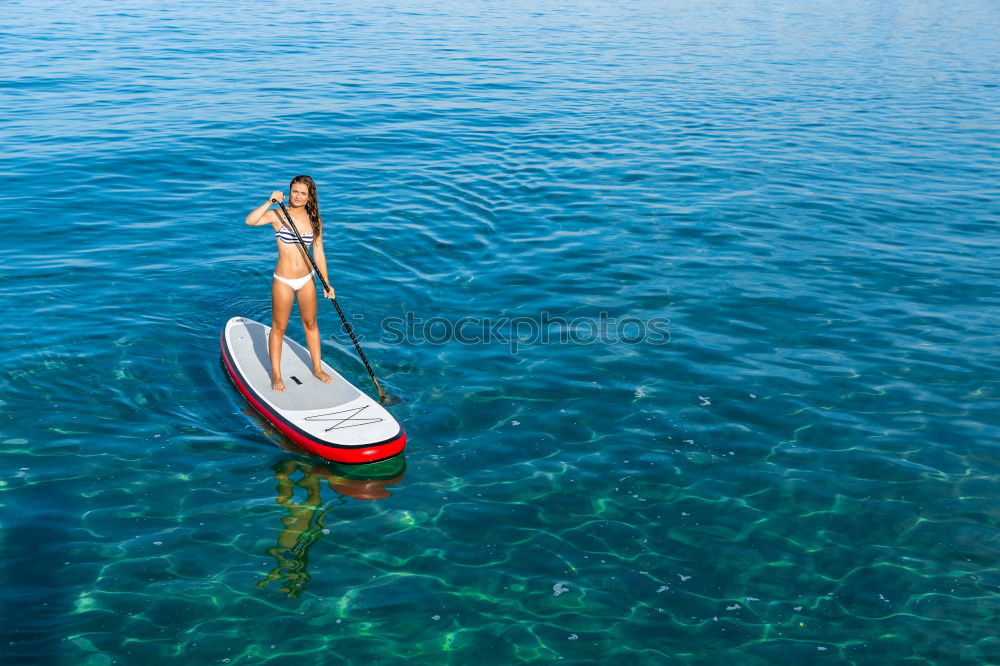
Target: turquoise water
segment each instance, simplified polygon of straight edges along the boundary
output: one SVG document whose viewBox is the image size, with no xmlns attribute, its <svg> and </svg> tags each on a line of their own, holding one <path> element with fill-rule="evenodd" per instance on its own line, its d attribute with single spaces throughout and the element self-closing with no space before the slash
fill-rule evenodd
<svg viewBox="0 0 1000 666">
<path fill-rule="evenodd" d="M 0 37 L 0 149 L 6 202 L 0 260 L 1 598 L 3 663 L 386 664 L 980 664 L 1000 662 L 998 303 L 1000 192 L 1000 16 L 994 2 L 737 2 L 344 3 L 288 9 L 265 3 L 7 2 Z M 405 401 L 391 409 L 410 435 L 405 457 L 362 470 L 321 464 L 286 449 L 227 382 L 219 360 L 218 331 L 232 315 L 267 321 L 275 250 L 267 231 L 244 226 L 244 215 L 299 172 L 317 179 L 334 285 L 384 386 Z M 331 307 L 319 304 L 325 359 L 367 391 L 372 388 Z"/>
</svg>

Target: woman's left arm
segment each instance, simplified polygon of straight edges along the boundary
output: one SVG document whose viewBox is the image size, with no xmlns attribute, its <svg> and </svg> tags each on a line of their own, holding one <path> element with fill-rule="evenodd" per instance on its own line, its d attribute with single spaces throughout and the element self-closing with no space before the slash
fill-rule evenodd
<svg viewBox="0 0 1000 666">
<path fill-rule="evenodd" d="M 322 240 L 322 233 L 313 241 L 313 257 L 322 277 L 329 286 L 329 290 L 324 291 L 325 298 L 335 298 L 335 292 L 332 284 L 329 279 L 326 260 Z"/>
</svg>

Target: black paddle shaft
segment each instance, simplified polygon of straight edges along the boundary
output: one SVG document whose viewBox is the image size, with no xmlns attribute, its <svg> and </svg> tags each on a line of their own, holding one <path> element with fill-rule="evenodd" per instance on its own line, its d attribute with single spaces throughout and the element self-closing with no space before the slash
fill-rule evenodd
<svg viewBox="0 0 1000 666">
<path fill-rule="evenodd" d="M 297 229 L 284 204 L 276 199 L 271 199 L 272 203 L 278 203 L 287 221 L 279 216 L 279 221 L 294 234 L 302 250 L 318 276 L 325 290 L 330 290 L 330 286 L 320 270 Z M 351 326 L 334 297 L 329 299 L 335 308 L 359 355 L 376 386 L 380 398 L 380 402 L 384 402 L 387 395 L 381 387 L 371 367 L 354 334 Z"/>
</svg>

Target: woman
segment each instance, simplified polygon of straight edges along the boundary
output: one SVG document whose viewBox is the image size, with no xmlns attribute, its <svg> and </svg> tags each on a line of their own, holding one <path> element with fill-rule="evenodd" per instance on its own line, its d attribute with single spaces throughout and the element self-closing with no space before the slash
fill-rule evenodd
<svg viewBox="0 0 1000 666">
<path fill-rule="evenodd" d="M 280 363 L 283 340 L 291 312 L 293 301 L 297 299 L 315 377 L 324 382 L 333 382 L 332 378 L 321 369 L 320 335 L 316 321 L 317 295 L 310 263 L 294 233 L 282 224 L 282 212 L 270 208 L 272 200 L 283 201 L 283 193 L 275 190 L 266 202 L 254 209 L 246 218 L 246 224 L 253 226 L 271 225 L 274 231 L 278 252 L 278 261 L 273 275 L 272 288 L 272 320 L 268 343 L 272 374 L 272 388 L 276 391 L 286 391 L 281 374 Z M 288 211 L 296 230 L 307 245 L 312 244 L 314 260 L 327 284 L 330 285 L 322 241 L 322 228 L 315 182 L 308 175 L 299 175 L 291 181 Z M 323 294 L 328 298 L 334 298 L 333 286 Z"/>
</svg>

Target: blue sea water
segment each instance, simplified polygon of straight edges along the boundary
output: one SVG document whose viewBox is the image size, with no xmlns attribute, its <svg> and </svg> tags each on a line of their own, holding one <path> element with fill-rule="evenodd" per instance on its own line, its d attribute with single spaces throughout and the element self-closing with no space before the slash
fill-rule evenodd
<svg viewBox="0 0 1000 666">
<path fill-rule="evenodd" d="M 0 338 L 0 661 L 6 664 L 519 664 L 1000 664 L 998 266 L 1000 262 L 1000 14 L 994 1 L 472 2 L 215 3 L 10 0 L 0 30 L 0 150 L 4 188 Z M 245 227 L 243 216 L 300 172 L 317 179 L 332 280 L 383 385 L 405 401 L 391 408 L 410 436 L 404 457 L 362 469 L 326 464 L 287 450 L 227 381 L 219 360 L 219 330 L 232 315 L 267 321 L 275 249 L 266 229 Z M 319 304 L 325 359 L 367 391 L 372 387 L 332 308 Z"/>
</svg>

